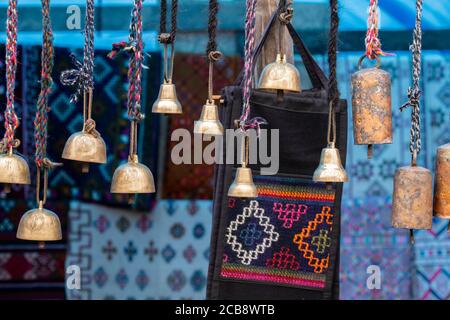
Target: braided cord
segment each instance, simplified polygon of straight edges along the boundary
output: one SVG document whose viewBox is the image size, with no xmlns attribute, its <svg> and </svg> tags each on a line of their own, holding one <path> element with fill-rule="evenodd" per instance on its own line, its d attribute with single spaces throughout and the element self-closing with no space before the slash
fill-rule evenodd
<svg viewBox="0 0 450 320">
<path fill-rule="evenodd" d="M 378 56 L 389 56 L 393 54 L 382 51 L 381 46 L 381 42 L 378 36 L 379 34 L 379 11 L 378 0 L 370 0 L 370 3 L 368 11 L 367 30 L 365 39 L 366 53 L 366 57 L 372 60 L 377 59 Z"/>
<path fill-rule="evenodd" d="M 17 63 L 17 29 L 18 23 L 17 0 L 9 0 L 7 12 L 7 30 L 6 53 L 6 81 L 7 85 L 6 92 L 7 103 L 4 115 L 5 121 L 4 125 L 5 127 L 4 143 L 6 148 L 10 149 L 18 145 L 17 144 L 14 139 L 15 131 L 19 125 L 19 120 L 14 108 L 14 97 Z"/>
<path fill-rule="evenodd" d="M 206 55 L 209 59 L 211 52 L 213 52 L 217 50 L 217 30 L 218 22 L 217 17 L 219 9 L 219 5 L 217 0 L 210 0 L 209 2 L 209 6 L 208 29 L 208 42 L 206 51 Z"/>
<path fill-rule="evenodd" d="M 160 18 L 160 41 L 167 44 L 171 43 L 174 44 L 177 30 L 177 22 L 178 4 L 178 0 L 171 0 L 171 28 L 169 36 L 168 38 L 161 37 L 161 35 L 166 34 L 167 30 L 166 28 L 167 24 L 167 0 L 161 0 L 160 2 L 161 14 Z"/>
<path fill-rule="evenodd" d="M 339 25 L 338 0 L 330 0 L 330 26 L 328 46 L 328 59 L 329 69 L 328 92 L 328 99 L 330 106 L 329 114 L 328 133 L 328 143 L 335 143 L 336 139 L 335 114 L 335 109 L 339 103 L 339 93 L 337 79 L 337 41 Z"/>
<path fill-rule="evenodd" d="M 253 54 L 255 47 L 255 32 L 256 10 L 256 0 L 246 0 L 246 9 L 245 32 L 245 54 L 244 73 L 243 96 L 243 101 L 242 114 L 240 120 L 240 126 L 242 130 L 246 130 L 249 124 L 248 119 L 250 112 L 250 101 L 252 85 L 253 67 L 254 60 Z"/>
<path fill-rule="evenodd" d="M 141 95 L 142 88 L 141 85 L 141 73 L 144 59 L 143 54 L 142 24 L 142 6 L 143 0 L 134 0 L 134 4 L 130 26 L 129 43 L 133 45 L 131 52 L 128 74 L 129 82 L 127 108 L 128 106 L 128 115 L 131 121 L 141 121 L 143 116 L 140 111 Z"/>
<path fill-rule="evenodd" d="M 94 40 L 95 26 L 94 28 L 95 11 L 94 0 L 86 0 L 86 10 L 84 34 L 84 42 L 83 63 L 82 63 L 76 59 L 75 55 L 71 54 L 71 57 L 76 69 L 63 71 L 61 75 L 61 83 L 66 86 L 76 86 L 76 91 L 71 97 L 70 102 L 76 103 L 84 93 L 94 89 L 93 73 L 94 67 Z"/>
<path fill-rule="evenodd" d="M 420 115 L 420 94 L 421 96 L 420 87 L 421 65 L 422 32 L 422 0 L 416 0 L 416 14 L 415 27 L 413 35 L 413 43 L 410 47 L 413 58 L 413 82 L 412 87 L 408 88 L 408 101 L 399 109 L 403 111 L 407 106 L 412 108 L 410 136 L 410 152 L 412 156 L 412 164 L 416 165 L 417 156 L 421 149 Z"/>
<path fill-rule="evenodd" d="M 50 109 L 48 102 L 49 96 L 51 92 L 53 81 L 51 76 L 54 62 L 53 34 L 50 16 L 50 0 L 42 0 L 42 14 L 43 36 L 43 42 L 41 56 L 41 89 L 37 103 L 37 110 L 34 122 L 35 129 L 34 130 L 36 151 L 35 152 L 35 162 L 38 167 L 42 166 L 46 156 L 47 140 L 47 135 L 48 113 Z"/>
</svg>

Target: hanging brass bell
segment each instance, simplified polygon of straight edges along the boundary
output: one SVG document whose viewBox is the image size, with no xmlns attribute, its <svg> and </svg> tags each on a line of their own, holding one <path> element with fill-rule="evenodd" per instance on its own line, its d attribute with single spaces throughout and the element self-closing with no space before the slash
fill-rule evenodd
<svg viewBox="0 0 450 320">
<path fill-rule="evenodd" d="M 82 162 L 82 172 L 86 174 L 89 170 L 89 163 L 106 163 L 106 145 L 100 134 L 95 128 L 95 122 L 91 119 L 92 99 L 92 88 L 89 92 L 89 102 L 87 112 L 85 110 L 83 127 L 82 131 L 72 134 L 66 142 L 63 150 L 62 157 L 64 159 Z M 86 91 L 84 94 L 84 110 L 86 107 Z"/>
<path fill-rule="evenodd" d="M 330 183 L 335 182 L 348 182 L 348 176 L 342 164 L 340 156 L 339 151 L 331 141 L 326 148 L 322 149 L 319 166 L 315 171 L 313 175 L 313 181 Z"/>
<path fill-rule="evenodd" d="M 127 163 L 120 166 L 115 170 L 112 180 L 111 189 L 110 188 L 111 193 L 131 194 L 148 193 L 155 193 L 155 188 L 154 179 L 152 174 L 149 168 L 142 164 L 138 162 L 138 155 L 134 155 L 129 157 L 129 159 Z"/>
<path fill-rule="evenodd" d="M 165 81 L 161 86 L 157 100 L 154 103 L 152 107 L 152 113 L 173 114 L 182 114 L 182 106 L 177 98 L 175 85 L 171 81 L 167 82 Z"/>
<path fill-rule="evenodd" d="M 257 88 L 263 90 L 276 91 L 301 92 L 301 83 L 300 76 L 299 72 L 295 66 L 291 64 L 286 61 L 286 55 L 278 53 L 275 62 L 268 64 L 263 70 L 261 74 Z"/>
<path fill-rule="evenodd" d="M 392 119 L 391 96 L 391 78 L 389 73 L 380 68 L 380 62 L 379 58 L 376 66 L 372 68 L 367 68 L 361 69 L 362 60 L 367 56 L 363 55 L 358 64 L 359 70 L 353 74 L 351 80 L 352 102 L 353 122 L 354 142 L 358 145 L 368 145 L 368 158 L 372 158 L 372 144 L 391 144 L 393 139 L 392 134 Z"/>
<path fill-rule="evenodd" d="M 11 148 L 7 153 L 0 155 L 0 183 L 7 185 L 5 191 L 10 192 L 10 184 L 30 184 L 30 172 L 29 167 L 26 160 L 18 154 L 14 154 Z"/>
<path fill-rule="evenodd" d="M 235 178 L 228 191 L 228 197 L 251 198 L 257 198 L 258 194 L 256 186 L 253 181 L 252 172 L 250 168 L 246 167 L 239 167 L 236 172 Z"/>
<path fill-rule="evenodd" d="M 207 100 L 206 104 L 203 106 L 200 118 L 198 121 L 195 121 L 194 128 L 194 134 L 215 135 L 223 135 L 224 131 L 223 125 L 221 123 L 219 119 L 218 108 L 216 104 L 215 104 L 213 100 Z"/>
<path fill-rule="evenodd" d="M 421 167 L 413 165 L 398 168 L 395 174 L 394 181 L 393 206 L 392 209 L 392 225 L 394 228 L 419 229 L 432 229 L 432 224 L 433 206 L 432 177 L 431 170 Z"/>
<path fill-rule="evenodd" d="M 43 204 L 40 200 L 38 208 L 27 211 L 20 219 L 16 237 L 23 240 L 40 241 L 57 241 L 62 239 L 62 232 L 59 217 L 53 212 L 43 208 Z"/>
<path fill-rule="evenodd" d="M 439 218 L 446 219 L 450 219 L 450 143 L 438 147 L 437 151 L 436 162 L 435 180 L 434 197 L 434 215 Z"/>
</svg>

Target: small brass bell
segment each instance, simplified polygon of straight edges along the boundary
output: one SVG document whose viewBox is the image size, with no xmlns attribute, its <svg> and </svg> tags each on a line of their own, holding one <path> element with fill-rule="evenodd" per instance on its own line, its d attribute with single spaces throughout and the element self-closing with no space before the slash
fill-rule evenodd
<svg viewBox="0 0 450 320">
<path fill-rule="evenodd" d="M 130 156 L 127 163 L 120 166 L 115 170 L 112 180 L 111 189 L 111 193 L 133 194 L 144 193 L 154 193 L 155 191 L 154 179 L 152 174 L 149 168 L 142 164 L 138 162 L 138 158 L 136 154 L 135 156 Z"/>
<path fill-rule="evenodd" d="M 224 129 L 219 119 L 218 108 L 214 101 L 208 99 L 205 105 L 203 106 L 200 118 L 198 121 L 195 121 L 194 130 L 194 134 L 217 135 L 223 135 Z"/>
<path fill-rule="evenodd" d="M 17 232 L 17 238 L 24 240 L 37 241 L 57 241 L 62 239 L 62 232 L 59 217 L 53 212 L 43 208 L 43 202 L 40 200 L 38 208 L 27 211 L 21 218 Z"/>
<path fill-rule="evenodd" d="M 372 144 L 391 144 L 393 139 L 392 134 L 392 119 L 391 96 L 391 78 L 389 73 L 380 68 L 380 60 L 378 58 L 376 67 L 361 69 L 362 62 L 366 56 L 365 55 L 360 58 L 358 65 L 359 70 L 352 75 L 351 83 L 352 99 L 353 122 L 354 142 L 358 145 L 368 145 L 368 158 L 372 158 Z"/>
<path fill-rule="evenodd" d="M 450 219 L 450 143 L 438 147 L 437 151 L 436 162 L 435 180 L 434 197 L 434 215 L 439 218 L 446 219 Z M 450 232 L 450 222 L 448 231 Z"/>
<path fill-rule="evenodd" d="M 300 76 L 299 72 L 295 66 L 291 64 L 286 61 L 286 55 L 278 53 L 275 62 L 268 64 L 263 70 L 260 77 L 258 85 L 258 89 L 272 91 L 276 91 L 301 92 L 301 83 Z"/>
<path fill-rule="evenodd" d="M 342 164 L 340 156 L 339 151 L 335 146 L 335 143 L 331 142 L 326 148 L 322 149 L 320 161 L 318 168 L 315 171 L 313 175 L 313 181 L 330 183 L 335 182 L 348 182 L 348 176 Z"/>
<path fill-rule="evenodd" d="M 233 182 L 230 186 L 228 192 L 228 197 L 251 198 L 256 198 L 258 195 L 257 188 L 253 181 L 253 178 L 251 169 L 247 167 L 248 160 L 249 138 L 246 134 L 243 138 L 241 157 L 242 157 L 242 165 L 237 169 L 235 177 Z"/>
<path fill-rule="evenodd" d="M 30 184 L 30 172 L 29 167 L 26 160 L 18 154 L 14 154 L 11 147 L 8 152 L 0 155 L 0 183 L 5 184 L 5 192 L 10 192 L 10 184 Z"/>
<path fill-rule="evenodd" d="M 75 133 L 70 136 L 65 145 L 63 150 L 62 157 L 64 159 L 82 162 L 82 172 L 86 174 L 89 170 L 89 163 L 106 163 L 106 145 L 100 134 L 95 128 L 95 122 L 91 119 L 92 99 L 92 88 L 89 92 L 89 102 L 86 115 L 86 91 L 84 94 L 84 119 L 83 130 Z"/>
<path fill-rule="evenodd" d="M 154 103 L 152 109 L 152 113 L 174 114 L 178 114 L 182 113 L 182 108 L 180 103 L 177 98 L 175 85 L 170 82 L 164 82 L 160 88 L 159 95 L 157 99 Z"/>
<path fill-rule="evenodd" d="M 417 166 L 413 165 L 398 168 L 395 174 L 394 181 L 393 206 L 392 209 L 392 226 L 395 228 L 403 228 L 410 229 L 411 242 L 414 243 L 413 229 L 432 229 L 433 206 L 432 177 L 430 170 Z"/>
</svg>

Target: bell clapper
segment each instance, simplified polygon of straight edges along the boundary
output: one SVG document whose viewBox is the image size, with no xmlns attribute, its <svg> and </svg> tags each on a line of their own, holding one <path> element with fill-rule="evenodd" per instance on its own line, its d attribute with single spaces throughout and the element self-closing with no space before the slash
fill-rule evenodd
<svg viewBox="0 0 450 320">
<path fill-rule="evenodd" d="M 414 234 L 414 230 L 412 229 L 409 230 L 410 238 L 409 236 L 410 240 L 410 244 L 413 245 L 415 244 Z"/>
<path fill-rule="evenodd" d="M 82 173 L 89 173 L 89 163 L 85 162 L 82 163 L 82 167 L 81 169 Z"/>
<path fill-rule="evenodd" d="M 372 159 L 373 153 L 373 146 L 374 145 L 370 144 L 369 143 L 367 153 L 368 159 Z"/>
<path fill-rule="evenodd" d="M 136 194 L 128 194 L 128 204 L 131 205 L 135 203 L 136 198 Z"/>
<path fill-rule="evenodd" d="M 38 241 L 38 248 L 42 250 L 45 249 L 45 242 L 44 241 L 40 241 L 39 243 Z"/>
<path fill-rule="evenodd" d="M 7 183 L 3 185 L 5 186 L 4 187 L 3 192 L 7 194 L 11 192 L 11 184 Z"/>
</svg>

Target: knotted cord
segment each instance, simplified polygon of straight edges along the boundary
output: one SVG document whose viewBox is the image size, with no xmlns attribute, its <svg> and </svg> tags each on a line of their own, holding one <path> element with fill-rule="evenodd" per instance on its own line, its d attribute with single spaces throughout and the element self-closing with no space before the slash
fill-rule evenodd
<svg viewBox="0 0 450 320">
<path fill-rule="evenodd" d="M 413 43 L 410 47 L 413 57 L 413 86 L 408 88 L 408 101 L 399 109 L 402 111 L 408 107 L 412 108 L 410 136 L 410 151 L 412 158 L 412 165 L 416 165 L 417 156 L 421 149 L 420 115 L 420 94 L 421 96 L 420 87 L 421 65 L 422 30 L 422 0 L 416 0 L 416 16 L 415 27 L 413 35 Z"/>
<path fill-rule="evenodd" d="M 1 144 L 2 152 L 9 151 L 16 147 L 20 144 L 19 140 L 15 139 L 15 131 L 19 125 L 19 120 L 14 108 L 14 97 L 17 63 L 17 29 L 18 23 L 17 0 L 9 0 L 7 12 L 7 23 L 6 60 L 6 81 L 7 85 L 6 92 L 7 103 L 4 115 L 4 120 L 5 132 L 3 140 Z"/>
<path fill-rule="evenodd" d="M 83 92 L 88 92 L 94 88 L 93 74 L 94 66 L 94 23 L 95 13 L 94 0 L 86 0 L 86 12 L 84 34 L 84 52 L 83 63 L 77 60 L 74 54 L 71 54 L 71 58 L 76 68 L 74 69 L 63 71 L 60 78 L 62 84 L 66 86 L 76 86 L 76 92 L 71 96 L 70 101 L 73 103 L 77 103 Z"/>
<path fill-rule="evenodd" d="M 213 102 L 213 75 L 214 63 L 220 59 L 223 53 L 217 50 L 217 43 L 216 39 L 217 35 L 217 24 L 218 26 L 217 16 L 219 9 L 218 0 L 210 0 L 209 3 L 208 31 L 208 42 L 206 51 L 207 59 L 209 63 L 208 92 L 208 102 L 212 104 Z"/>
<path fill-rule="evenodd" d="M 366 56 L 371 60 L 375 60 L 379 56 L 388 56 L 393 55 L 382 51 L 381 46 L 381 42 L 378 37 L 379 31 L 379 13 L 378 0 L 370 0 L 370 3 L 368 11 L 367 29 L 366 38 L 365 36 Z"/>
<path fill-rule="evenodd" d="M 48 102 L 49 96 L 52 90 L 53 81 L 51 76 L 53 68 L 54 57 L 53 34 L 50 16 L 50 0 L 42 0 L 42 13 L 43 35 L 43 42 L 41 56 L 41 89 L 37 103 L 37 110 L 34 122 L 35 148 L 36 146 L 35 157 L 36 165 L 40 168 L 43 164 L 46 155 L 47 141 L 47 135 L 48 113 L 50 109 Z"/>
<path fill-rule="evenodd" d="M 328 144 L 335 144 L 336 140 L 336 129 L 335 110 L 339 103 L 339 93 L 337 79 L 337 41 L 339 25 L 338 4 L 338 0 L 330 0 L 330 26 L 328 46 L 328 59 L 329 69 L 328 92 L 328 99 L 330 107 L 329 112 L 328 128 L 328 132 L 327 136 Z"/>
<path fill-rule="evenodd" d="M 166 37 L 162 37 L 162 35 L 166 34 L 167 18 L 167 0 L 161 0 L 161 5 L 160 3 L 161 8 L 160 25 L 160 33 L 159 42 L 168 44 L 176 42 L 175 40 L 177 29 L 177 20 L 178 4 L 178 0 L 171 0 L 171 29 L 170 34 Z"/>
<path fill-rule="evenodd" d="M 253 79 L 253 72 L 254 58 L 253 54 L 255 49 L 255 32 L 256 10 L 257 0 L 247 0 L 246 3 L 245 37 L 245 56 L 244 73 L 243 96 L 242 114 L 240 118 L 239 125 L 242 131 L 246 131 L 249 129 L 257 129 L 258 136 L 261 124 L 267 124 L 266 120 L 260 117 L 256 117 L 252 119 L 248 119 L 250 114 L 250 101 Z"/>
</svg>

